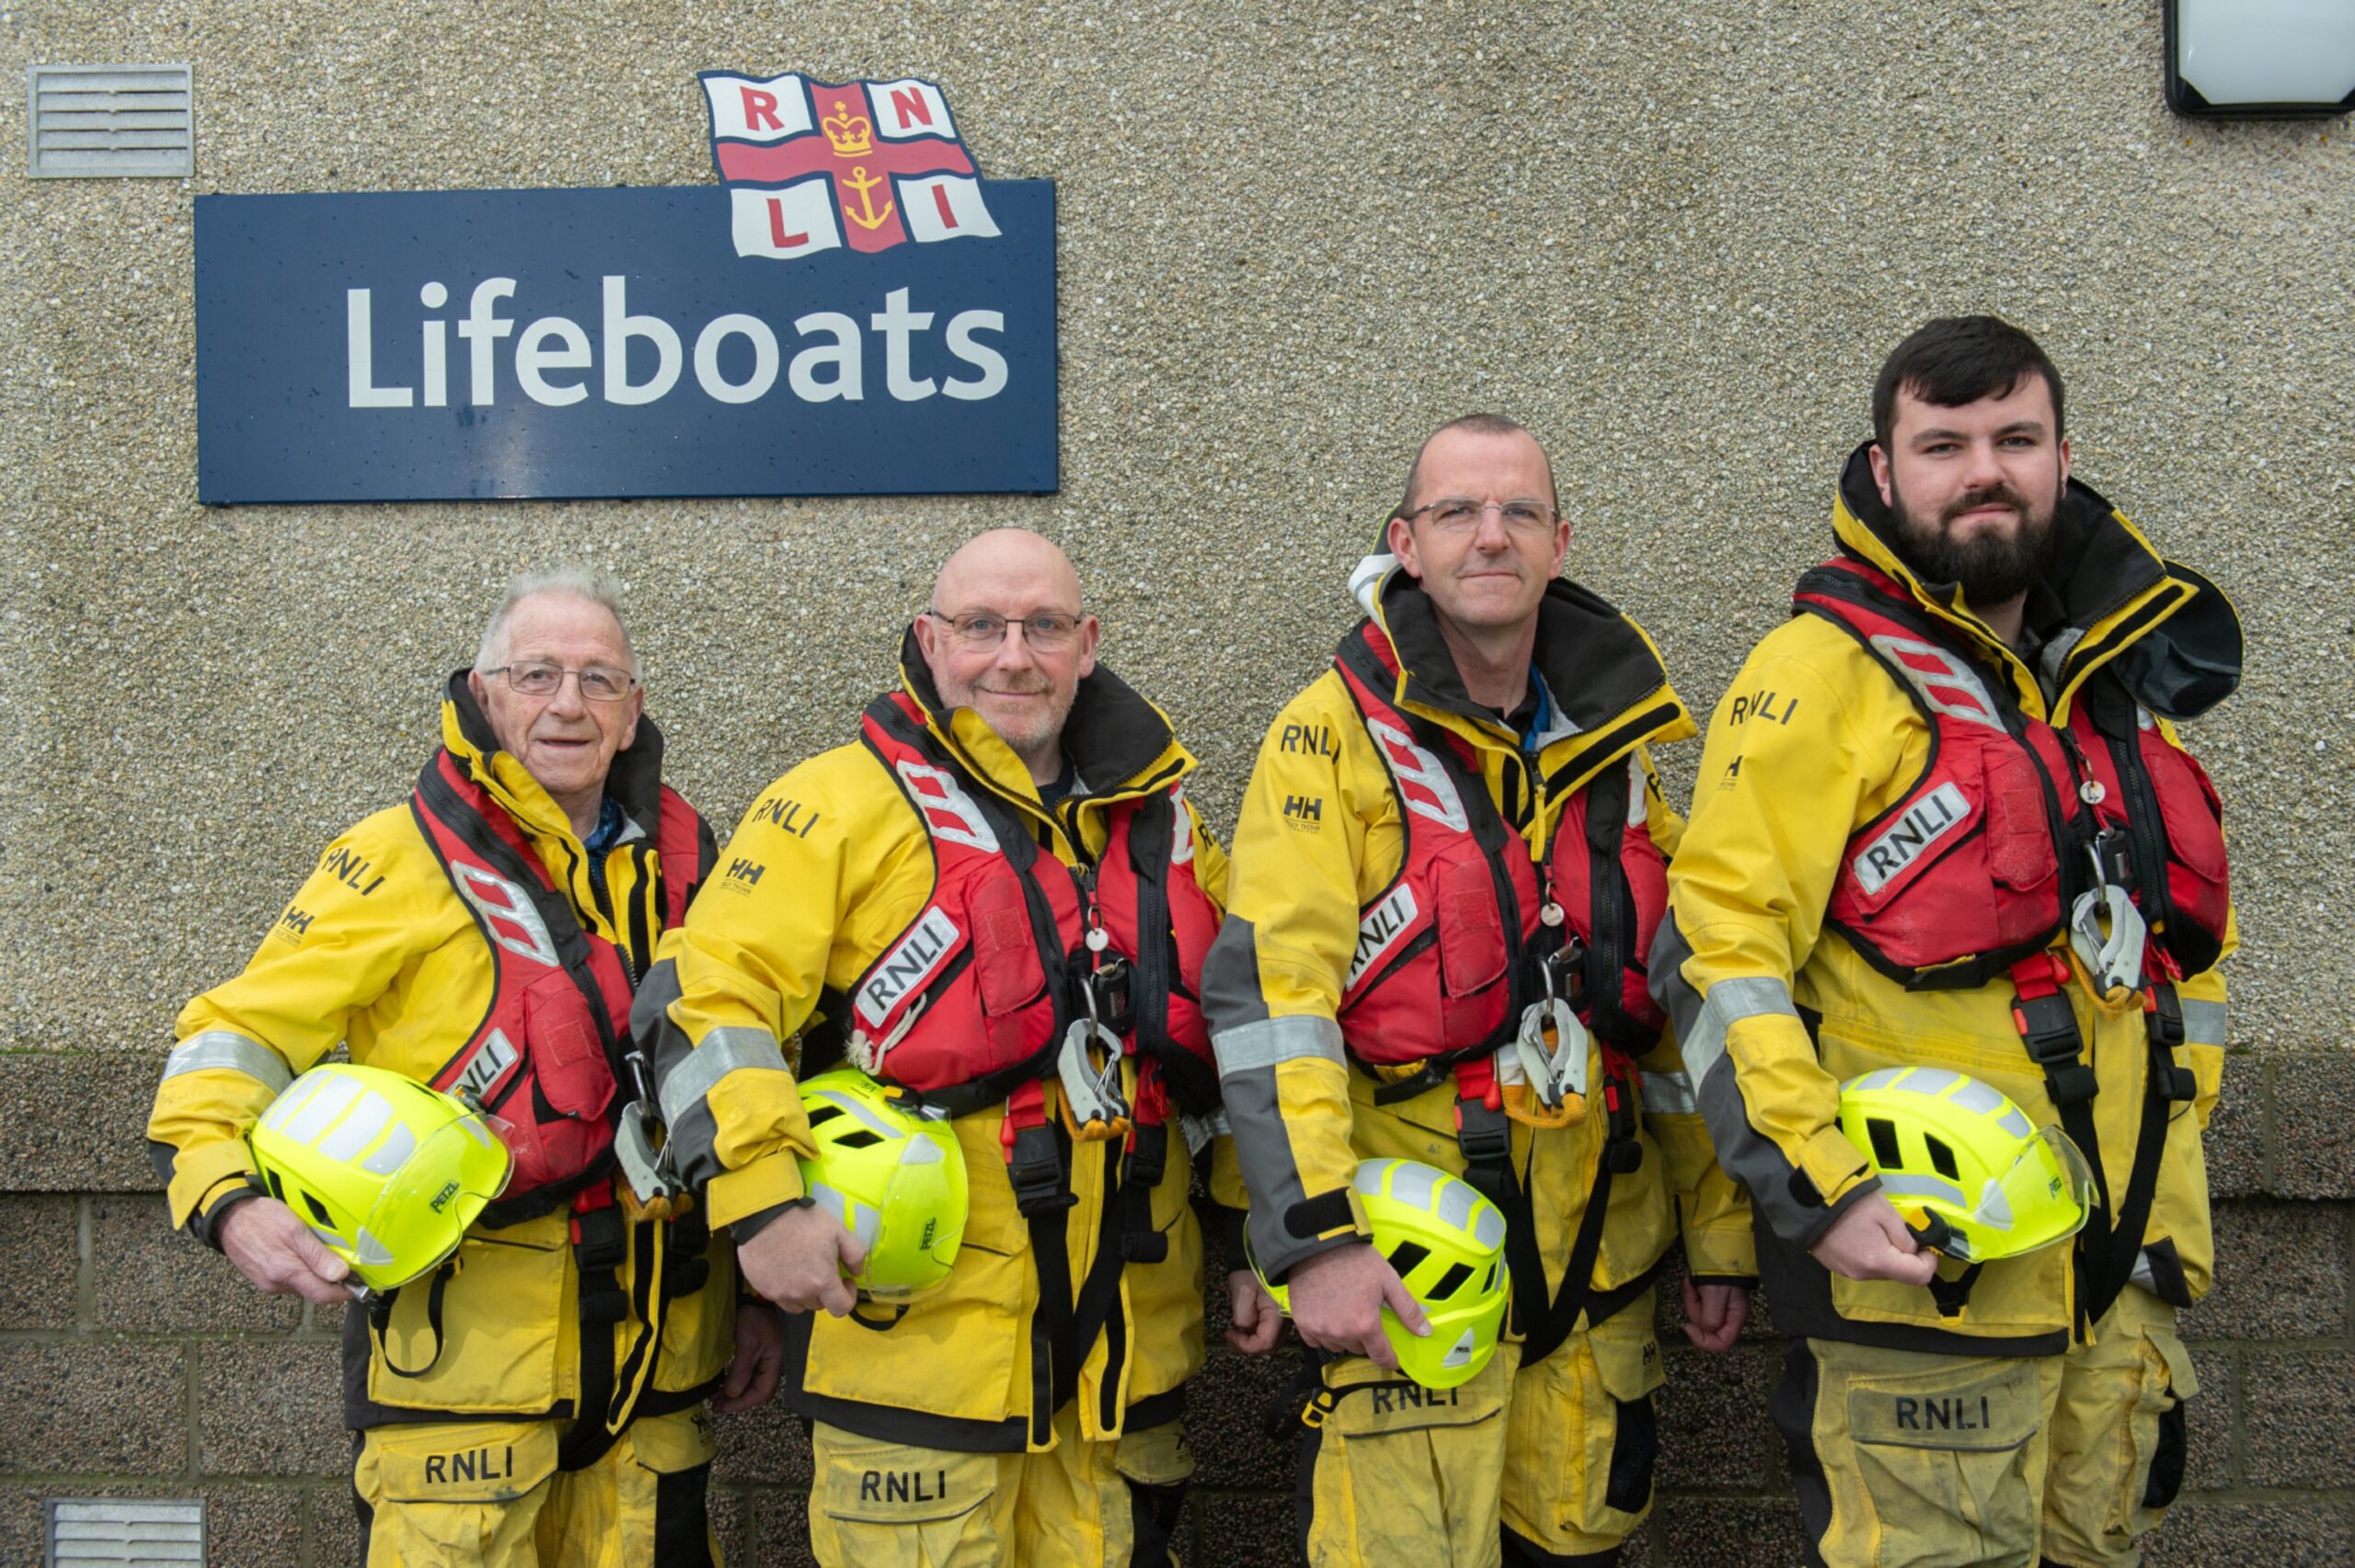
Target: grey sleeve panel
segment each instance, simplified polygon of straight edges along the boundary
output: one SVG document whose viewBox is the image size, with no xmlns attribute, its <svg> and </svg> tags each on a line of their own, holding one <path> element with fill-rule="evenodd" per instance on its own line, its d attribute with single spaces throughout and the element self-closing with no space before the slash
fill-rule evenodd
<svg viewBox="0 0 2355 1568">
<path fill-rule="evenodd" d="M 201 1031 L 178 1045 L 168 1056 L 162 1076 L 167 1079 L 185 1073 L 205 1070 L 232 1070 L 258 1081 L 273 1098 L 290 1084 L 293 1078 L 288 1062 L 277 1052 L 251 1038 L 228 1030 Z"/>
<path fill-rule="evenodd" d="M 1247 1226 L 1251 1253 L 1266 1278 L 1280 1282 L 1290 1268 L 1302 1260 L 1356 1239 L 1351 1235 L 1322 1240 L 1294 1236 L 1285 1228 L 1284 1217 L 1307 1196 L 1291 1156 L 1289 1139 L 1279 1106 L 1275 1070 L 1271 1065 L 1226 1074 L 1222 1078 L 1223 1101 L 1235 1132 L 1235 1151 L 1250 1203 Z"/>
<path fill-rule="evenodd" d="M 787 1070 L 778 1042 L 764 1030 L 739 1027 L 712 1030 L 700 1046 L 691 1046 L 684 1034 L 669 1017 L 669 1008 L 681 995 L 673 962 L 659 963 L 641 987 L 632 1010 L 633 1035 L 649 1055 L 673 1167 L 695 1192 L 722 1172 L 716 1151 L 717 1124 L 706 1097 L 728 1073 L 741 1069 Z"/>
<path fill-rule="evenodd" d="M 1320 1058 L 1346 1066 L 1341 1030 L 1336 1021 L 1311 1013 L 1268 1019 L 1214 1032 L 1212 1042 L 1222 1076 L 1264 1070 L 1288 1060 Z"/>
<path fill-rule="evenodd" d="M 1214 1036 L 1221 1032 L 1268 1020 L 1269 1015 L 1259 981 L 1255 929 L 1250 921 L 1230 914 L 1224 920 L 1203 965 L 1202 982 L 1204 1016 Z"/>
<path fill-rule="evenodd" d="M 2181 1006 L 2188 1043 L 2224 1047 L 2228 1042 L 2228 1008 L 2226 1003 L 2201 1001 L 2183 1001 Z"/>
<path fill-rule="evenodd" d="M 1765 977 L 1720 980 L 1703 999 L 1683 976 L 1691 951 L 1671 910 L 1660 925 L 1648 967 L 1655 996 L 1672 1016 L 1684 1062 L 1721 1167 L 1749 1191 L 1754 1208 L 1779 1236 L 1803 1247 L 1813 1244 L 1840 1210 L 1821 1201 L 1806 1202 L 1799 1195 L 1812 1186 L 1794 1182 L 1798 1173 L 1775 1143 L 1752 1127 L 1726 1043 L 1728 1029 L 1740 1019 L 1772 1013 L 1798 1016 L 1786 984 Z M 1844 1197 L 1841 1207 L 1878 1184 L 1869 1180 Z"/>
<path fill-rule="evenodd" d="M 1671 1115 L 1695 1115 L 1700 1110 L 1692 1075 L 1686 1071 L 1660 1072 L 1644 1070 L 1639 1073 L 1642 1106 L 1647 1114 Z"/>
</svg>

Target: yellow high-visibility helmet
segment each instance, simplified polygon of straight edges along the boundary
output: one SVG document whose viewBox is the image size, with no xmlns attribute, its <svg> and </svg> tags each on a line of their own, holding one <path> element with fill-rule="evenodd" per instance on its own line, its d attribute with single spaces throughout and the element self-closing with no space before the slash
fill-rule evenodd
<svg viewBox="0 0 2355 1568">
<path fill-rule="evenodd" d="M 357 1065 L 327 1064 L 306 1071 L 280 1094 L 251 1129 L 247 1139 L 266 1186 L 350 1266 L 353 1277 L 372 1290 L 389 1290 L 431 1272 L 452 1254 L 480 1211 L 504 1191 L 511 1171 L 511 1156 L 485 1113 L 401 1073 Z"/>
<path fill-rule="evenodd" d="M 1948 1232 L 1928 1243 L 1958 1260 L 1980 1262 L 2020 1255 L 2068 1239 L 2082 1228 L 2097 1198 L 2093 1174 L 2082 1152 L 2059 1127 L 2035 1127 L 2013 1100 L 1984 1082 L 1945 1068 L 1886 1068 L 1856 1077 L 1842 1086 L 1838 1116 L 1840 1129 L 1872 1163 L 1886 1196 L 1918 1230 L 1934 1216 Z"/>
<path fill-rule="evenodd" d="M 1464 1179 L 1422 1162 L 1401 1159 L 1367 1159 L 1358 1165 L 1352 1181 L 1372 1230 L 1371 1243 L 1390 1264 L 1427 1317 L 1432 1332 L 1427 1338 L 1412 1333 L 1385 1304 L 1380 1322 L 1406 1376 L 1428 1389 L 1455 1388 L 1476 1377 L 1497 1349 L 1511 1291 L 1502 1255 L 1507 1223 L 1499 1210 Z M 1290 1314 L 1288 1287 L 1269 1284 L 1254 1259 L 1251 1267 L 1280 1309 Z"/>
<path fill-rule="evenodd" d="M 851 1281 L 868 1299 L 899 1305 L 915 1300 L 948 1280 L 958 1253 L 968 1212 L 967 1173 L 957 1135 L 946 1122 L 913 1114 L 871 1078 L 846 1067 L 814 1076 L 799 1084 L 800 1097 L 819 1151 L 816 1159 L 799 1162 L 806 1192 L 867 1245 L 866 1259 Z"/>
</svg>

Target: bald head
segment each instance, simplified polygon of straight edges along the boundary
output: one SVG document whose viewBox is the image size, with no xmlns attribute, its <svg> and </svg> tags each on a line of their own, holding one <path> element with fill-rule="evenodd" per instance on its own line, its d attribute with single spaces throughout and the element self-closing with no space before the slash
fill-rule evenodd
<svg viewBox="0 0 2355 1568">
<path fill-rule="evenodd" d="M 1093 672 L 1098 631 L 1096 620 L 1083 612 L 1077 571 L 1058 546 L 1028 529 L 999 529 L 979 535 L 953 553 L 936 578 L 930 612 L 916 620 L 914 635 L 942 702 L 972 710 L 1012 749 L 1040 784 L 1054 780 L 1063 767 L 1062 731 L 1081 681 Z"/>
<path fill-rule="evenodd" d="M 953 619 L 982 610 L 1021 615 L 1051 612 L 1077 616 L 1081 611 L 1080 586 L 1075 569 L 1059 546 L 1028 529 L 1004 528 L 982 532 L 956 550 L 943 565 L 936 579 L 932 599 L 933 612 Z M 1027 608 L 1008 610 L 1017 601 Z"/>
</svg>

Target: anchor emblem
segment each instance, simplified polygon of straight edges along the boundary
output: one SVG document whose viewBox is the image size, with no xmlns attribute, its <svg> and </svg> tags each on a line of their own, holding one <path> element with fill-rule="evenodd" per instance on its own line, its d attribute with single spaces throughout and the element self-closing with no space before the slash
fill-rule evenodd
<svg viewBox="0 0 2355 1568">
<path fill-rule="evenodd" d="M 874 209 L 869 193 L 876 187 L 885 183 L 881 177 L 870 176 L 864 165 L 856 165 L 848 177 L 840 177 L 844 186 L 857 192 L 860 200 L 860 211 L 851 211 L 845 203 L 845 215 L 867 229 L 875 230 L 891 218 L 896 204 L 888 199 L 879 213 Z"/>
</svg>

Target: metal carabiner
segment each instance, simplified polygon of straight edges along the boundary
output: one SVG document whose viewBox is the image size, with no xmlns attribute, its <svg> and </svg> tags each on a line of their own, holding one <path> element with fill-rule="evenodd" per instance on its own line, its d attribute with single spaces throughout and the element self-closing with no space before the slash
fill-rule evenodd
<svg viewBox="0 0 2355 1568">
<path fill-rule="evenodd" d="M 2072 946 L 2097 990 L 2110 1001 L 2135 991 L 2141 985 L 2148 928 L 2127 890 L 2108 878 L 2097 847 L 2086 847 L 2095 876 L 2095 887 L 2078 896 L 2072 908 L 2069 934 Z M 2102 915 L 2108 917 L 2105 934 Z"/>
<path fill-rule="evenodd" d="M 1120 1091 L 1122 1047 L 1120 1039 L 1095 1019 L 1090 999 L 1090 1016 L 1074 1020 L 1067 1029 L 1057 1057 L 1057 1075 L 1063 1089 L 1062 1105 L 1074 1137 L 1082 1141 L 1098 1141 L 1126 1135 L 1131 1124 L 1131 1110 Z M 1089 1046 L 1098 1043 L 1106 1047 L 1106 1060 L 1099 1070 L 1090 1059 Z"/>
<path fill-rule="evenodd" d="M 1568 1095 L 1585 1096 L 1588 1086 L 1589 1034 L 1568 1001 L 1553 995 L 1524 1009 L 1512 1048 L 1522 1071 L 1542 1104 L 1551 1111 L 1562 1107 Z M 1546 1024 L 1554 1026 L 1554 1045 L 1549 1053 L 1545 1041 Z"/>
</svg>

